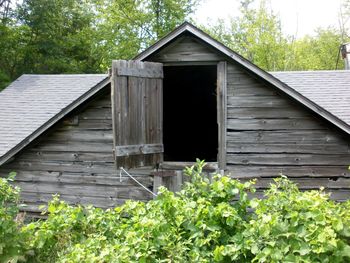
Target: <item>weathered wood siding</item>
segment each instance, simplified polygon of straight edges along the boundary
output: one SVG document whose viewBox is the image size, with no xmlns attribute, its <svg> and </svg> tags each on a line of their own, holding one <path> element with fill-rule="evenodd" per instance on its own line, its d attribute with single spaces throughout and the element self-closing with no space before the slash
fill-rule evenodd
<svg viewBox="0 0 350 263">
<path fill-rule="evenodd" d="M 301 189 L 312 189 L 323 186 L 333 193 L 332 197 L 340 201 L 350 198 L 350 174 L 347 168 L 350 163 L 350 138 L 339 131 L 331 128 L 326 121 L 317 118 L 309 111 L 285 96 L 277 93 L 276 89 L 258 80 L 230 61 L 196 39 L 185 35 L 166 47 L 147 60 L 161 62 L 168 64 L 184 62 L 189 65 L 199 62 L 212 62 L 227 61 L 227 124 L 226 143 L 227 151 L 227 171 L 234 177 L 246 180 L 257 177 L 258 196 L 279 173 L 284 173 L 298 183 Z M 113 140 L 110 90 L 106 88 L 105 95 L 89 103 L 86 108 L 62 121 L 57 126 L 21 152 L 11 162 L 0 167 L 0 176 L 5 176 L 12 171 L 17 171 L 16 184 L 22 188 L 22 199 L 28 205 L 26 211 L 37 211 L 39 205 L 47 203 L 55 193 L 60 194 L 63 199 L 72 204 L 80 203 L 91 204 L 100 207 L 110 207 L 123 203 L 126 199 L 149 200 L 152 196 L 127 177 L 119 182 L 119 173 L 115 168 L 112 150 Z M 153 178 L 151 169 L 144 168 L 131 171 L 143 184 L 152 189 L 153 185 Z M 162 181 L 171 181 L 166 178 Z"/>
<path fill-rule="evenodd" d="M 275 89 L 254 78 L 237 65 L 229 63 L 227 73 L 227 169 L 234 177 L 243 178 L 259 178 L 257 186 L 263 189 L 267 187 L 273 177 L 281 173 L 294 178 L 302 189 L 312 189 L 324 186 L 333 193 L 333 198 L 340 200 L 350 198 L 350 174 L 347 168 L 350 163 L 350 138 L 339 131 L 331 128 L 326 121 L 316 118 L 314 114 L 285 96 L 277 93 Z"/>
<path fill-rule="evenodd" d="M 124 202 L 128 199 L 148 200 L 153 197 L 129 178 L 124 178 L 120 183 L 119 172 L 115 169 L 112 150 L 113 146 L 111 106 L 110 92 L 109 87 L 103 96 L 89 103 L 87 107 L 79 113 L 73 115 L 61 122 L 50 132 L 41 138 L 39 142 L 23 150 L 13 161 L 0 167 L 0 176 L 6 176 L 11 171 L 17 171 L 15 183 L 20 186 L 22 199 L 28 205 L 25 210 L 37 212 L 38 205 L 47 203 L 52 198 L 52 194 L 60 194 L 62 199 L 72 204 L 83 203 L 105 208 L 115 206 Z M 131 171 L 132 175 L 137 177 L 144 185 L 152 189 L 153 185 L 153 180 L 149 169 L 140 169 Z"/>
<path fill-rule="evenodd" d="M 211 47 L 205 45 L 195 38 L 190 36 L 182 36 L 162 49 L 151 57 L 146 60 L 150 61 L 154 61 L 164 63 L 189 62 L 195 63 L 198 62 L 202 62 L 217 61 L 224 60 L 224 56 L 220 55 L 219 53 L 214 51 Z"/>
<path fill-rule="evenodd" d="M 322 186 L 331 192 L 334 199 L 341 200 L 350 198 L 350 174 L 347 168 L 350 163 L 350 138 L 338 130 L 332 128 L 326 121 L 319 118 L 313 113 L 284 95 L 278 94 L 276 88 L 269 86 L 248 73 L 240 66 L 194 37 L 187 36 L 179 38 L 146 60 L 160 62 L 169 65 L 174 65 L 183 62 L 187 65 L 195 65 L 201 62 L 211 62 L 218 63 L 222 61 L 227 61 L 227 112 L 227 129 L 226 138 L 227 156 L 226 171 L 234 177 L 246 180 L 253 178 L 258 178 L 257 187 L 260 191 L 256 195 L 262 195 L 262 190 L 266 189 L 275 177 L 282 173 L 293 179 L 301 189 L 316 189 Z"/>
<path fill-rule="evenodd" d="M 117 168 L 121 167 L 128 168 L 147 166 L 155 167 L 162 162 L 164 149 L 163 142 L 163 68 L 162 63 L 118 60 L 114 60 L 112 66 L 111 84 L 112 88 L 111 92 L 112 96 L 112 116 L 114 144 L 116 164 Z"/>
</svg>

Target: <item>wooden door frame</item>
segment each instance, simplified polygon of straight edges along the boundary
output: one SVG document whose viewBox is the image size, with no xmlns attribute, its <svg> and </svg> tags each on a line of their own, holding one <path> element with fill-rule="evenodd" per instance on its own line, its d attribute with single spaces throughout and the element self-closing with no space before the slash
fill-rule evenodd
<svg viewBox="0 0 350 263">
<path fill-rule="evenodd" d="M 216 62 L 212 61 L 204 62 L 201 61 L 197 62 L 181 62 L 163 63 L 163 67 L 170 66 L 196 66 L 201 65 L 205 66 L 212 65 L 210 66 L 217 65 L 217 113 L 218 135 L 218 147 L 217 162 L 212 162 L 208 163 L 209 169 L 215 168 L 220 171 L 226 170 L 226 165 L 227 161 L 226 157 L 227 151 L 226 143 L 227 123 L 227 62 L 225 61 Z M 164 162 L 163 160 L 162 168 L 169 169 L 183 169 L 187 166 L 192 165 L 195 163 L 187 162 L 174 162 L 170 161 Z"/>
<path fill-rule="evenodd" d="M 227 61 L 220 61 L 217 65 L 217 111 L 218 133 L 218 168 L 221 170 L 226 170 L 226 165 L 227 161 L 226 157 L 227 151 L 226 141 L 227 127 Z"/>
</svg>

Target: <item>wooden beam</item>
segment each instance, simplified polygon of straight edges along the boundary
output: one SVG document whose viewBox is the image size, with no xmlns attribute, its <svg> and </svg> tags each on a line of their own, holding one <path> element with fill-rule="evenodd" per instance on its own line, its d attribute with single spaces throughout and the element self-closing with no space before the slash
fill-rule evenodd
<svg viewBox="0 0 350 263">
<path fill-rule="evenodd" d="M 150 173 L 154 176 L 163 177 L 170 177 L 175 176 L 177 175 L 175 170 L 163 170 L 159 171 L 152 172 Z"/>
<path fill-rule="evenodd" d="M 218 161 L 219 169 L 226 170 L 226 143 L 227 121 L 227 96 L 226 92 L 227 88 L 227 66 L 226 62 L 219 62 L 217 68 L 217 111 L 218 133 Z"/>
<path fill-rule="evenodd" d="M 161 168 L 167 170 L 182 170 L 186 168 L 184 167 L 190 167 L 196 164 L 195 162 L 162 162 L 161 164 Z M 218 169 L 218 164 L 215 162 L 208 162 L 203 168 L 203 170 L 207 171 L 217 171 Z"/>
<path fill-rule="evenodd" d="M 153 78 L 163 78 L 163 74 L 162 67 L 160 67 L 159 70 L 157 70 L 153 68 L 142 68 L 144 69 L 136 68 L 116 68 L 117 72 L 116 72 L 118 76 L 130 76 L 134 77 Z"/>
<path fill-rule="evenodd" d="M 161 153 L 164 151 L 163 146 L 163 144 L 142 144 L 138 145 L 115 146 L 116 152 L 116 156 L 125 156 L 143 154 Z"/>
</svg>

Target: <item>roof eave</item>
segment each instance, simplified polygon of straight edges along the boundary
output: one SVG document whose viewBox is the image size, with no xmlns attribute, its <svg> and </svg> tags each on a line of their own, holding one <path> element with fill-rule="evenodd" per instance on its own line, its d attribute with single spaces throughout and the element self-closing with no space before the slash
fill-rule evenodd
<svg viewBox="0 0 350 263">
<path fill-rule="evenodd" d="M 18 144 L 4 155 L 0 157 L 0 166 L 4 164 L 19 152 L 33 141 L 51 127 L 55 124 L 62 119 L 76 108 L 103 89 L 107 85 L 110 83 L 110 78 L 106 76 L 106 78 L 94 86 L 94 87 L 74 101 L 49 120 L 29 136 L 27 137 Z"/>
</svg>

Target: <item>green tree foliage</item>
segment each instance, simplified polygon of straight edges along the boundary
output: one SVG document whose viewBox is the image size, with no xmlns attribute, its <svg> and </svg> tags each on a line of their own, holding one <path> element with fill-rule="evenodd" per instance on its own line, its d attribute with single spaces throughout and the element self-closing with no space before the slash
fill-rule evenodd
<svg viewBox="0 0 350 263">
<path fill-rule="evenodd" d="M 11 4 L 12 1 L 10 0 L 0 0 L 0 20 L 2 24 L 5 24 L 10 16 L 12 11 Z"/>
<path fill-rule="evenodd" d="M 65 72 L 69 73 L 82 72 L 94 72 L 98 67 L 98 63 L 91 52 L 94 44 L 93 40 L 94 30 L 92 26 L 94 21 L 93 6 L 91 3 L 81 0 L 25 0 L 17 9 L 17 16 L 21 26 L 27 28 L 26 37 L 26 48 L 21 71 L 28 73 L 60 73 Z"/>
<path fill-rule="evenodd" d="M 200 0 L 92 0 L 22 0 L 14 9 L 7 12 L 0 8 L 0 15 L 7 18 L 1 20 L 0 31 L 0 89 L 23 73 L 86 73 L 105 72 L 113 59 L 129 59 L 146 47 L 184 21 L 192 13 Z"/>
<path fill-rule="evenodd" d="M 290 51 L 289 53 L 292 59 L 289 60 L 289 69 L 304 70 L 325 70 L 344 69 L 344 63 L 339 55 L 339 47 L 343 42 L 341 34 L 336 29 L 332 28 L 327 29 L 318 29 L 315 36 L 305 36 L 304 38 L 296 40 L 294 43 L 290 44 L 291 53 Z"/>
<path fill-rule="evenodd" d="M 333 28 L 321 29 L 317 29 L 314 36 L 306 36 L 300 39 L 283 34 L 280 18 L 271 11 L 267 6 L 265 0 L 260 0 L 256 8 L 257 1 L 251 0 L 246 0 L 241 2 L 241 16 L 232 18 L 228 26 L 222 19 L 218 21 L 206 29 L 209 33 L 246 58 L 265 70 L 272 71 L 301 70 L 321 70 L 325 69 L 334 70 L 336 67 L 340 45 L 348 40 L 339 30 Z M 342 69 L 344 63 L 339 60 L 337 69 Z"/>
<path fill-rule="evenodd" d="M 98 25 L 101 48 L 100 56 L 102 57 L 104 68 L 110 66 L 111 60 L 117 58 L 130 59 L 143 49 L 150 45 L 180 24 L 190 16 L 194 11 L 198 4 L 199 0 L 146 0 L 148 1 L 140 0 L 101 0 L 97 7 L 100 13 L 98 20 L 100 21 Z"/>
<path fill-rule="evenodd" d="M 225 26 L 225 22 L 221 20 L 209 30 L 216 37 L 232 49 L 252 62 L 264 69 L 271 71 L 284 69 L 286 58 L 286 51 L 287 40 L 283 35 L 279 18 L 271 11 L 267 9 L 265 1 L 262 0 L 258 8 L 252 8 L 251 5 L 253 1 L 243 1 L 240 8 L 241 14 L 239 17 L 231 18 L 229 26 Z"/>
</svg>

